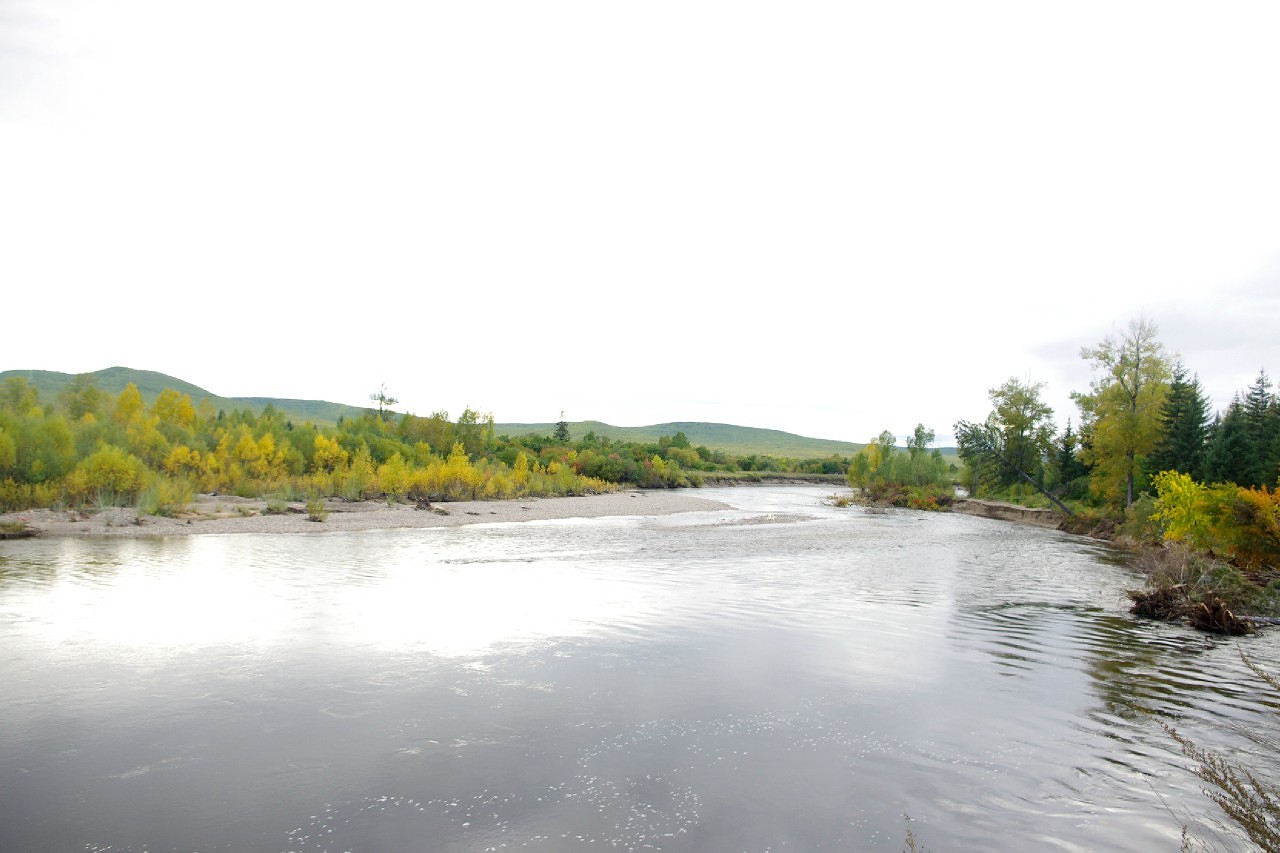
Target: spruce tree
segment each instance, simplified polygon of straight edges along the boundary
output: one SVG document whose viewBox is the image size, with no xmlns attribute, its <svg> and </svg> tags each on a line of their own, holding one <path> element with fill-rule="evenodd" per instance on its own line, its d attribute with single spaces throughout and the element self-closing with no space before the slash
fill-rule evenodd
<svg viewBox="0 0 1280 853">
<path fill-rule="evenodd" d="M 1077 452 L 1079 440 L 1073 431 L 1070 418 L 1065 431 L 1060 437 L 1054 452 L 1052 469 L 1055 491 L 1063 496 L 1075 498 L 1082 497 L 1087 487 L 1081 489 L 1080 482 L 1089 475 L 1089 470 L 1080 459 Z"/>
<path fill-rule="evenodd" d="M 1161 439 L 1146 461 L 1149 473 L 1172 470 L 1187 474 L 1197 480 L 1205 480 L 1205 453 L 1208 434 L 1208 403 L 1197 377 L 1188 378 L 1185 366 L 1179 361 L 1174 368 L 1173 378 L 1161 412 Z"/>
<path fill-rule="evenodd" d="M 553 436 L 554 440 L 559 443 L 566 444 L 571 441 L 571 436 L 568 422 L 564 418 L 564 413 L 561 411 L 560 420 L 557 422 Z"/>
<path fill-rule="evenodd" d="M 1243 486 L 1248 484 L 1250 464 L 1250 450 L 1247 429 L 1244 416 L 1244 405 L 1238 395 L 1224 413 L 1216 420 L 1211 431 L 1212 437 L 1206 452 L 1206 480 L 1213 482 L 1228 482 Z"/>
<path fill-rule="evenodd" d="M 1246 394 L 1243 404 L 1243 416 L 1248 456 L 1244 471 L 1247 482 L 1238 481 L 1240 485 L 1255 486 L 1275 486 L 1277 461 L 1275 453 L 1280 431 L 1280 420 L 1277 416 L 1277 398 L 1271 391 L 1271 383 L 1265 371 L 1261 370 L 1257 378 Z"/>
</svg>

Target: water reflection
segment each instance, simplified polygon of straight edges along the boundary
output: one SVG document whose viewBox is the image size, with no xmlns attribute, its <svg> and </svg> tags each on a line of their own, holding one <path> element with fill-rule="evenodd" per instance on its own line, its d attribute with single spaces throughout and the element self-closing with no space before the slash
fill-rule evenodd
<svg viewBox="0 0 1280 853">
<path fill-rule="evenodd" d="M 823 506 L 821 489 L 715 490 L 737 509 L 656 519 L 572 520 L 381 533 L 13 543 L 0 570 L 0 680 L 0 849 L 429 849 L 632 850 L 901 849 L 904 810 L 929 849 L 1177 849 L 1179 828 L 1167 810 L 1212 812 L 1179 754 L 1152 718 L 1174 720 L 1206 743 L 1247 753 L 1265 748 L 1236 725 L 1264 732 L 1276 709 L 1251 691 L 1234 645 L 1130 619 L 1122 592 L 1133 580 L 1091 543 L 1047 531 L 959 516 L 843 510 Z M 1275 638 L 1263 636 L 1247 646 L 1265 667 L 1277 661 Z"/>
</svg>

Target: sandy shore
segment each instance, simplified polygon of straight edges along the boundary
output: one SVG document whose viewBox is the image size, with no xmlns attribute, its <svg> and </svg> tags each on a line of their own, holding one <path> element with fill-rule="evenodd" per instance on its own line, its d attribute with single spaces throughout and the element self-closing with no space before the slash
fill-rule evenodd
<svg viewBox="0 0 1280 853">
<path fill-rule="evenodd" d="M 307 533 L 379 529 L 445 527 L 469 524 L 568 518 L 590 518 L 612 516 L 653 516 L 728 508 L 728 504 L 695 496 L 684 490 L 660 491 L 631 490 L 599 495 L 512 500 L 437 503 L 421 509 L 414 505 L 369 501 L 353 503 L 332 499 L 325 504 L 329 512 L 325 521 L 310 521 L 302 502 L 289 503 L 287 513 L 267 513 L 266 501 L 227 496 L 199 495 L 186 511 L 174 517 L 140 516 L 135 509 L 117 508 L 91 513 L 42 509 L 0 515 L 0 522 L 22 522 L 43 537 L 82 536 L 152 536 L 245 533 Z"/>
</svg>

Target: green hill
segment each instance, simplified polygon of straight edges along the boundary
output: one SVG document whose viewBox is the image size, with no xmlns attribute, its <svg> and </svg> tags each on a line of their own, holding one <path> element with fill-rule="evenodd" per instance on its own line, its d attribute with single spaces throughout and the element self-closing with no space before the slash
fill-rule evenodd
<svg viewBox="0 0 1280 853">
<path fill-rule="evenodd" d="M 654 444 L 659 438 L 683 432 L 692 446 L 703 446 L 737 455 L 767 455 L 776 457 L 803 458 L 825 457 L 833 455 L 848 456 L 857 452 L 863 445 L 832 440 L 811 438 L 777 430 L 704 422 L 676 422 L 634 427 L 619 427 L 596 421 L 569 422 L 570 435 L 578 440 L 590 432 L 615 440 Z M 556 424 L 537 424 L 497 423 L 494 430 L 499 435 L 518 436 L 528 434 L 551 435 Z"/>
<path fill-rule="evenodd" d="M 596 421 L 570 422 L 570 434 L 578 440 L 590 432 L 613 440 L 655 444 L 661 437 L 683 432 L 693 447 L 702 446 L 736 455 L 764 455 L 797 459 L 852 455 L 861 449 L 862 444 L 806 437 L 778 430 L 704 422 L 675 422 L 633 427 L 615 426 Z M 288 419 L 300 424 L 309 421 L 321 426 L 332 426 L 342 417 L 351 418 L 369 410 L 326 401 L 260 397 L 227 398 L 216 395 L 202 388 L 166 374 L 117 366 L 93 372 L 99 390 L 115 397 L 131 382 L 137 386 L 145 403 L 149 405 L 166 387 L 189 395 L 195 405 L 206 399 L 218 410 L 244 409 L 259 412 L 271 404 Z M 0 372 L 0 383 L 10 377 L 24 377 L 37 389 L 42 401 L 54 401 L 74 378 L 72 374 L 39 370 L 10 370 Z M 551 435 L 556 427 L 554 423 L 499 423 L 494 425 L 498 435 L 519 436 L 528 434 Z M 943 448 L 944 455 L 954 456 L 954 448 Z"/>
<path fill-rule="evenodd" d="M 318 425 L 334 425 L 340 417 L 357 417 L 364 409 L 325 401 L 256 397 L 232 398 L 218 396 L 200 387 L 165 374 L 116 366 L 91 373 L 99 390 L 110 396 L 117 396 L 132 382 L 138 389 L 145 403 L 149 406 L 166 387 L 188 395 L 196 406 L 206 398 L 215 409 L 230 411 L 240 408 L 260 413 L 268 404 L 272 405 L 288 419 L 300 424 L 309 421 Z M 0 372 L 0 383 L 12 376 L 25 378 L 36 388 L 42 401 L 54 401 L 75 377 L 71 374 L 39 370 L 10 370 Z"/>
</svg>

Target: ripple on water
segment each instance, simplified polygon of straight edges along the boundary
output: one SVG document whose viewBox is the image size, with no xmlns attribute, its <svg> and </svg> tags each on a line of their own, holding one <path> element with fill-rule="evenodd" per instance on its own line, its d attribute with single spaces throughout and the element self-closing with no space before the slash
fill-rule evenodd
<svg viewBox="0 0 1280 853">
<path fill-rule="evenodd" d="M 674 849 L 901 849 L 904 810 L 928 849 L 1178 848 L 1176 811 L 1213 809 L 1161 721 L 1233 756 L 1264 755 L 1278 715 L 1238 656 L 1243 648 L 1272 671 L 1280 669 L 1276 637 L 1224 642 L 1128 617 L 1122 591 L 1133 579 L 1077 538 L 980 519 L 822 508 L 817 491 L 761 489 L 715 495 L 742 507 L 725 513 L 309 537 L 215 537 L 171 543 L 37 543 L 16 549 L 32 567 L 6 562 L 0 581 L 1 758 L 24 772 L 0 810 L 0 838 L 19 827 L 72 825 L 77 838 L 164 840 L 131 848 L 102 843 L 87 849 L 181 849 L 172 839 L 205 832 L 191 847 L 216 848 L 226 834 L 256 846 L 295 850 Z M 166 793 L 192 810 L 164 827 L 124 826 L 123 819 Z M 260 806 L 259 822 L 246 829 L 245 812 Z"/>
</svg>

